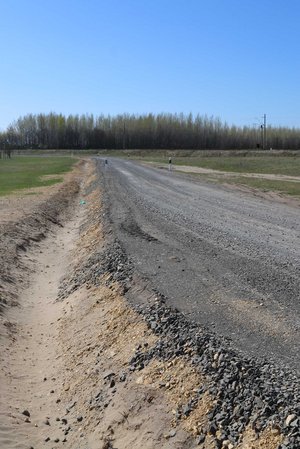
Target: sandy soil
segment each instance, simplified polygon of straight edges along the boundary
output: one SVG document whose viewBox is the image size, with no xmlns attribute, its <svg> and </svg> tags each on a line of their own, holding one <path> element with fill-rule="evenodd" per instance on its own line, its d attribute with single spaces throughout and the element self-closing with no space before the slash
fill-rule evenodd
<svg viewBox="0 0 300 449">
<path fill-rule="evenodd" d="M 14 309 L 14 317 L 16 325 L 15 337 L 12 342 L 6 341 L 1 349 L 4 356 L 1 361 L 0 381 L 2 393 L 0 408 L 2 417 L 0 431 L 0 447 L 17 448 L 40 447 L 47 416 L 53 416 L 53 411 L 57 412 L 57 408 L 51 391 L 56 390 L 60 384 L 58 369 L 56 362 L 57 352 L 57 321 L 61 315 L 62 304 L 54 302 L 56 298 L 60 278 L 68 264 L 67 255 L 77 230 L 75 221 L 70 221 L 57 235 L 51 236 L 31 253 L 37 271 L 32 275 L 30 287 L 24 291 L 20 299 L 21 305 Z M 26 410 L 30 412 L 30 417 L 22 414 Z"/>
</svg>

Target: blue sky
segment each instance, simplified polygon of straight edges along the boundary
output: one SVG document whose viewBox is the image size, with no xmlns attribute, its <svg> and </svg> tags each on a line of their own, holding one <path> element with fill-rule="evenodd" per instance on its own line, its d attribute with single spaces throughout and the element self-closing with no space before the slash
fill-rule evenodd
<svg viewBox="0 0 300 449">
<path fill-rule="evenodd" d="M 263 114 L 267 114 L 268 123 L 300 127 L 300 0 L 71 0 L 0 0 L 0 126 L 2 130 L 15 119 L 30 112 L 92 113 L 96 114 L 182 112 L 219 117 L 230 124 L 251 125 L 259 122 Z"/>
</svg>

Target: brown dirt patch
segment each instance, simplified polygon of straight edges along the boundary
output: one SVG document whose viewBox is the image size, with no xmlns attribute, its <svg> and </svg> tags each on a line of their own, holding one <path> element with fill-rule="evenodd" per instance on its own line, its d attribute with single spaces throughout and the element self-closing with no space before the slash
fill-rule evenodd
<svg viewBox="0 0 300 449">
<path fill-rule="evenodd" d="M 281 442 L 282 442 L 283 438 L 280 434 L 277 429 L 270 429 L 270 428 L 263 430 L 259 436 L 253 430 L 248 428 L 244 433 L 242 443 L 237 446 L 237 449 L 277 449 Z"/>
</svg>

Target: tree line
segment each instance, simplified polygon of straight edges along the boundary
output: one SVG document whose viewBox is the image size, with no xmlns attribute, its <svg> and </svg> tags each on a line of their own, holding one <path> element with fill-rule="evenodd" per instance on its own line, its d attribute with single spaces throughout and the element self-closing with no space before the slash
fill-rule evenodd
<svg viewBox="0 0 300 449">
<path fill-rule="evenodd" d="M 11 149 L 39 148 L 44 149 L 225 149 L 248 149 L 261 148 L 263 144 L 263 125 L 239 127 L 222 122 L 219 118 L 188 114 L 149 114 L 137 115 L 123 114 L 114 116 L 106 115 L 95 116 L 91 114 L 65 116 L 61 114 L 51 113 L 47 114 L 29 114 L 18 119 L 10 125 L 0 135 L 0 149 L 8 154 Z M 276 127 L 267 127 L 265 148 L 300 150 L 300 128 Z"/>
</svg>

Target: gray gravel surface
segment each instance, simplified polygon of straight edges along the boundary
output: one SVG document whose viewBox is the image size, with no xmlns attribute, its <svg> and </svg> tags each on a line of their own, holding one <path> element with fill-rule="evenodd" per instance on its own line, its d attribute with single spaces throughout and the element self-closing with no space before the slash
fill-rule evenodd
<svg viewBox="0 0 300 449">
<path fill-rule="evenodd" d="M 299 370 L 300 366 L 299 346 L 300 324 L 299 310 L 300 306 L 300 244 L 300 213 L 299 209 L 196 180 L 186 175 L 145 167 L 135 162 L 110 158 L 106 167 L 103 160 L 99 158 L 97 162 L 103 184 L 106 205 L 109 209 L 110 220 L 118 239 L 140 276 L 167 298 L 168 305 L 179 309 L 186 317 L 208 328 L 217 335 L 229 338 L 233 347 L 253 357 L 273 359 L 278 363 Z"/>
</svg>

